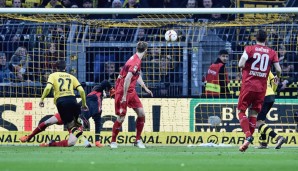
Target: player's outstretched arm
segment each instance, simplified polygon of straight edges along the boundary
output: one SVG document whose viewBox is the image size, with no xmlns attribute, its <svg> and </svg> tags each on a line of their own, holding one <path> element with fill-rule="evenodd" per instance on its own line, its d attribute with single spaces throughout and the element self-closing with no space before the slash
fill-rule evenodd
<svg viewBox="0 0 298 171">
<path fill-rule="evenodd" d="M 141 75 L 140 75 L 137 81 L 138 83 L 139 84 L 140 84 L 143 89 L 144 87 L 144 89 L 147 93 L 151 95 L 152 98 L 153 96 L 153 92 L 152 94 L 151 90 L 148 89 L 143 80 Z"/>
</svg>

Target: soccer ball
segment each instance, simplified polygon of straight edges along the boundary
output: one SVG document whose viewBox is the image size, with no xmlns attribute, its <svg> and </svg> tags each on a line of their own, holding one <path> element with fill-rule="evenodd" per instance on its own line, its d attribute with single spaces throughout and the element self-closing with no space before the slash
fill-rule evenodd
<svg viewBox="0 0 298 171">
<path fill-rule="evenodd" d="M 165 37 L 166 41 L 176 41 L 178 37 L 176 31 L 172 30 L 169 30 L 165 33 Z"/>
</svg>

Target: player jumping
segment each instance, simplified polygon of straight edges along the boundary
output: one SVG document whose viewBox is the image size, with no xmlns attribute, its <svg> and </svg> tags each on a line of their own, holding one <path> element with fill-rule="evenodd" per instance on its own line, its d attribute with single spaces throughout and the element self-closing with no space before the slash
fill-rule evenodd
<svg viewBox="0 0 298 171">
<path fill-rule="evenodd" d="M 242 83 L 239 97 L 238 106 L 238 114 L 240 125 L 242 129 L 245 134 L 246 139 L 244 143 L 240 146 L 239 151 L 243 152 L 248 148 L 249 144 L 253 142 L 253 135 L 256 125 L 257 119 L 257 115 L 261 110 L 265 95 L 267 87 L 267 80 L 270 70 L 272 63 L 275 67 L 277 74 L 278 79 L 281 73 L 281 69 L 278 58 L 277 53 L 273 50 L 265 45 L 267 35 L 265 31 L 260 29 L 257 33 L 256 38 L 258 44 L 246 47 L 242 55 L 238 65 L 242 70 Z M 248 119 L 245 113 L 249 106 L 251 110 L 251 114 Z"/>
</svg>

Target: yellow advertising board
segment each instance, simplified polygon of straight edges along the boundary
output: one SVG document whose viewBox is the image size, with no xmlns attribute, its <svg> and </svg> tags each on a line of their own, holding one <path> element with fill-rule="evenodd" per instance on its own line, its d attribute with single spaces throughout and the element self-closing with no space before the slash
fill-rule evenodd
<svg viewBox="0 0 298 171">
<path fill-rule="evenodd" d="M 231 145 L 240 145 L 244 142 L 245 138 L 243 133 L 237 132 L 230 133 L 206 132 L 201 133 L 180 132 L 143 132 L 142 139 L 145 144 L 150 145 L 197 145 L 209 143 Z M 48 142 L 51 140 L 60 141 L 68 138 L 68 132 L 58 132 L 46 131 L 40 134 L 39 134 L 32 138 L 30 142 L 24 144 L 31 145 L 37 145 L 44 142 Z M 0 144 L 13 144 L 15 145 L 22 144 L 19 140 L 20 137 L 28 134 L 28 132 L 10 131 L 2 132 L 0 136 Z M 117 144 L 127 144 L 125 145 L 133 144 L 135 140 L 135 132 L 121 132 L 117 139 Z M 281 135 L 285 136 L 286 140 L 285 146 L 297 146 L 298 134 L 288 133 L 282 133 Z M 110 144 L 111 140 L 111 132 L 101 132 L 101 139 L 103 144 Z M 94 134 L 90 132 L 84 132 L 84 134 L 88 140 L 92 143 L 94 143 Z M 269 141 L 269 145 L 273 146 L 276 144 L 275 140 L 271 139 Z M 255 138 L 254 143 L 256 145 L 258 145 L 258 140 L 259 139 Z M 78 145 L 82 144 L 82 139 L 79 139 Z"/>
<path fill-rule="evenodd" d="M 39 98 L 4 98 L 0 100 L 0 113 L 1 111 L 0 120 L 2 117 L 3 122 L 0 121 L 0 131 L 29 131 L 35 128 L 39 123 L 57 112 L 56 106 L 53 103 L 53 99 L 49 98 L 45 99 L 45 108 L 39 108 Z M 151 132 L 189 132 L 189 99 L 183 99 L 147 98 L 142 98 L 141 100 L 145 110 L 146 118 L 144 131 Z M 114 99 L 104 99 L 102 109 L 102 128 L 107 131 L 111 130 L 116 117 L 114 113 Z M 128 109 L 127 116 L 123 124 L 122 131 L 126 132 L 133 131 L 134 127 L 129 129 L 129 124 L 135 121 L 136 115 L 132 109 Z M 49 131 L 63 131 L 63 126 L 52 126 L 46 129 Z M 94 130 L 94 123 L 92 119 L 90 119 L 91 130 Z"/>
</svg>

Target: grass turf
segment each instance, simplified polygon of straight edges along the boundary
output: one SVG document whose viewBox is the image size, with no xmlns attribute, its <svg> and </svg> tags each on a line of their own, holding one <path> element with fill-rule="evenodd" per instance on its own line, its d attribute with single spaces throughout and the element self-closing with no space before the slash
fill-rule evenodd
<svg viewBox="0 0 298 171">
<path fill-rule="evenodd" d="M 94 147 L 90 148 L 78 147 L 64 148 L 28 146 L 0 146 L 0 171 L 61 171 L 73 170 L 88 171 L 90 170 L 103 171 L 177 171 L 175 170 L 184 171 L 198 170 L 203 171 L 213 170 L 228 171 L 260 171 L 264 170 L 273 171 L 292 171 L 297 169 L 298 163 L 298 148 L 284 148 L 277 150 L 272 148 L 260 150 L 251 147 L 244 153 L 239 152 L 237 147 L 227 148 L 212 148 L 200 147 L 190 148 L 181 146 L 177 147 L 164 147 L 152 146 L 145 149 L 140 149 L 133 147 L 125 147 L 121 146 L 117 149 L 111 149 L 107 147 L 101 148 Z"/>
</svg>

